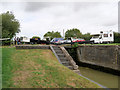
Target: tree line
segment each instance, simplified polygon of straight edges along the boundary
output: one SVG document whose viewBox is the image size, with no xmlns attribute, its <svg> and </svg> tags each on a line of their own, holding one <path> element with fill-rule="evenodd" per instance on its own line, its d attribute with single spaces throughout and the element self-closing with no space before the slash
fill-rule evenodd
<svg viewBox="0 0 120 90">
<path fill-rule="evenodd" d="M 65 33 L 65 39 L 69 38 L 70 37 L 82 38 L 86 40 L 90 40 L 91 37 L 93 37 L 89 34 L 91 33 L 82 34 L 79 29 L 75 28 L 71 29 L 68 29 Z M 61 32 L 56 31 L 58 32 L 51 31 L 53 32 L 47 31 L 49 32 L 45 33 L 44 37 L 50 37 L 50 41 L 51 40 L 54 38 L 63 38 L 60 33 Z"/>
<path fill-rule="evenodd" d="M 68 37 L 72 37 L 81 38 L 86 40 L 90 40 L 92 36 L 90 33 L 82 34 L 79 29 L 75 28 L 71 29 L 68 29 L 65 33 L 65 39 L 70 38 Z M 59 34 L 61 33 L 57 31 L 57 32 L 52 31 L 51 33 L 50 31 L 48 32 L 43 36 L 46 37 L 50 37 L 51 41 L 53 38 L 62 38 L 61 34 Z M 114 32 L 114 43 L 120 43 L 120 33 L 116 32 Z M 56 35 L 56 33 L 57 33 L 57 34 Z"/>
</svg>

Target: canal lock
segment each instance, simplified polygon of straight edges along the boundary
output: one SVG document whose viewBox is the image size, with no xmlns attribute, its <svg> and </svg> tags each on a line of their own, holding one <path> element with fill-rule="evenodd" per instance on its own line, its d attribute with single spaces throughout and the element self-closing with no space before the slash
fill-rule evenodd
<svg viewBox="0 0 120 90">
<path fill-rule="evenodd" d="M 120 71 L 115 70 L 108 68 L 103 67 L 89 64 L 81 62 L 78 60 L 77 49 L 77 47 L 65 47 L 65 48 L 74 60 L 79 67 L 82 77 L 83 76 L 89 79 L 98 83 L 99 84 L 104 86 L 108 88 L 120 88 L 119 83 L 120 77 L 119 73 L 120 75 Z"/>
</svg>

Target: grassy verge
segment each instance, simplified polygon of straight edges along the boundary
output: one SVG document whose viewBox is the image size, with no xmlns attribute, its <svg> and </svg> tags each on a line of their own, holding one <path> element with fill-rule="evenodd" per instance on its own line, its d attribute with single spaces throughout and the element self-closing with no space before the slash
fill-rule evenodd
<svg viewBox="0 0 120 90">
<path fill-rule="evenodd" d="M 7 49 L 9 48 L 3 48 L 2 51 L 2 85 L 3 87 L 7 87 L 11 86 L 12 82 L 11 79 L 13 74 L 11 73 L 13 72 L 11 72 L 14 67 L 14 63 L 13 65 L 14 61 L 13 63 L 11 57 L 13 54 L 14 49 L 12 48 Z"/>
<path fill-rule="evenodd" d="M 111 43 L 109 44 L 78 44 L 81 45 L 120 45 L 120 43 Z"/>
<path fill-rule="evenodd" d="M 50 50 L 42 50 L 38 49 L 26 50 L 17 50 L 14 48 L 3 48 L 3 84 L 3 88 L 98 88 L 99 86 L 81 77 L 77 74 L 60 64 L 56 58 Z"/>
</svg>

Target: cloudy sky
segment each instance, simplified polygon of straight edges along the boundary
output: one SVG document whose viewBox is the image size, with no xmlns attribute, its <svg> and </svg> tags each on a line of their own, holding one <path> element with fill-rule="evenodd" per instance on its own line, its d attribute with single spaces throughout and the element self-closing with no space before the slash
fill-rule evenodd
<svg viewBox="0 0 120 90">
<path fill-rule="evenodd" d="M 45 33 L 49 31 L 57 31 L 61 32 L 61 35 L 63 35 L 63 28 L 66 32 L 67 29 L 78 28 L 83 34 L 88 32 L 92 34 L 98 33 L 102 30 L 105 31 L 112 30 L 118 32 L 118 2 L 1 2 L 0 5 L 0 13 L 2 13 L 8 11 L 12 11 L 18 20 L 20 21 L 21 27 L 20 26 L 21 32 L 17 35 L 19 36 L 23 35 L 29 37 L 35 36 L 39 36 L 42 38 Z M 2 8 L 1 6 L 2 4 Z"/>
</svg>

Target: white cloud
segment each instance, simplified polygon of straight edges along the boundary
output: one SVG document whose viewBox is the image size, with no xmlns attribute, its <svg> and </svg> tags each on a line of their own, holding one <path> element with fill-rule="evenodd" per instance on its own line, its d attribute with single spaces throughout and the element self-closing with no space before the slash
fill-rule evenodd
<svg viewBox="0 0 120 90">
<path fill-rule="evenodd" d="M 39 2 L 35 3 L 27 3 L 23 2 L 25 3 L 3 3 L 4 6 L 3 7 L 2 12 L 11 11 L 15 14 L 16 18 L 20 21 L 21 25 L 21 31 L 20 35 L 25 35 L 29 37 L 31 37 L 34 35 L 36 35 L 42 37 L 48 31 L 52 31 L 52 30 L 61 32 L 61 35 L 64 28 L 65 32 L 67 29 L 77 28 L 81 30 L 80 31 L 83 33 L 91 32 L 89 33 L 99 33 L 99 31 L 104 30 L 109 30 L 118 31 L 117 26 L 118 28 L 118 9 L 117 2 L 111 2 L 99 3 L 101 2 L 94 3 L 90 2 L 68 3 L 43 3 Z"/>
</svg>

